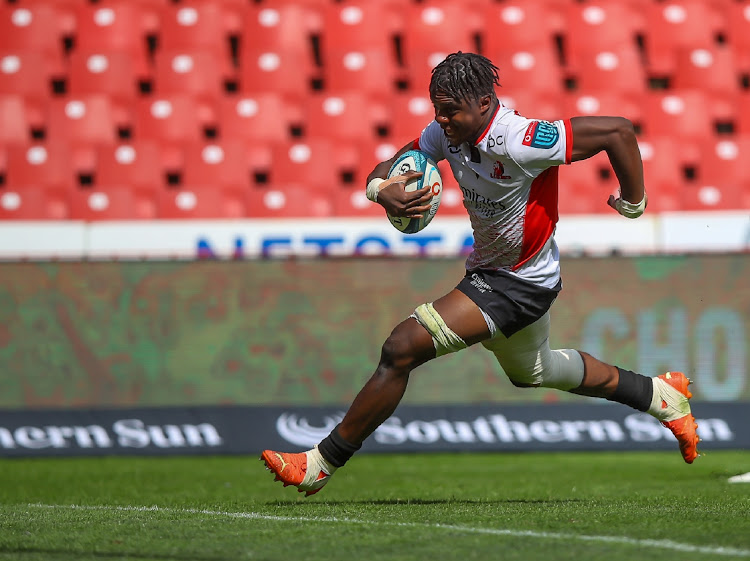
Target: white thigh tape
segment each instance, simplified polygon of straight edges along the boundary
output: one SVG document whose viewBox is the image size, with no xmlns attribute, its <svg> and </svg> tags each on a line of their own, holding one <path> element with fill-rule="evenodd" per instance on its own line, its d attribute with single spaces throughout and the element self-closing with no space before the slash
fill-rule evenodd
<svg viewBox="0 0 750 561">
<path fill-rule="evenodd" d="M 436 355 L 440 356 L 461 350 L 467 347 L 467 344 L 448 326 L 440 315 L 434 308 L 431 302 L 421 305 L 415 309 L 413 316 L 417 321 L 421 325 L 431 334 L 436 351 Z"/>
</svg>

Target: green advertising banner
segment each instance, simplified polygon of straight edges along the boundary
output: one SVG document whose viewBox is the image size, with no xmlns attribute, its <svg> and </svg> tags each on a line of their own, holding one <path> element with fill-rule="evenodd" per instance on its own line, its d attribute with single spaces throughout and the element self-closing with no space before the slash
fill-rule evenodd
<svg viewBox="0 0 750 561">
<path fill-rule="evenodd" d="M 367 259 L 150 262 L 0 263 L 0 409 L 216 405 L 347 405 L 375 368 L 384 339 L 418 304 L 436 299 L 454 287 L 463 275 L 463 260 Z M 552 346 L 578 348 L 623 367 L 650 375 L 682 369 L 693 379 L 695 399 L 715 401 L 750 400 L 747 351 L 750 337 L 750 255 L 727 255 L 624 258 L 569 258 L 563 262 L 563 291 L 552 309 Z M 585 399 L 553 390 L 516 388 L 509 383 L 491 354 L 479 346 L 433 361 L 414 371 L 404 402 L 414 404 L 545 401 L 573 401 Z"/>
</svg>

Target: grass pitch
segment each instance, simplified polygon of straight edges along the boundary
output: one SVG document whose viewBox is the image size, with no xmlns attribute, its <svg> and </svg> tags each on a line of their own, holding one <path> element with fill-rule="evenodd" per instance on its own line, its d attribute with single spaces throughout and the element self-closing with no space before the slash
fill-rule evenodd
<svg viewBox="0 0 750 561">
<path fill-rule="evenodd" d="M 688 466 L 674 453 L 595 453 L 358 455 L 318 494 L 308 499 L 276 482 L 256 458 L 230 457 L 0 460 L 0 560 L 295 560 L 526 560 L 750 559 L 750 484 L 727 484 L 728 476 L 750 471 L 750 452 L 713 452 Z"/>
</svg>

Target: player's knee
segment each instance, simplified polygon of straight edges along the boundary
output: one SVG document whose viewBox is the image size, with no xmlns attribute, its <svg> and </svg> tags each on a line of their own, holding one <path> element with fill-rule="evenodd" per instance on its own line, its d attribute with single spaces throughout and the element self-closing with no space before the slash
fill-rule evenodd
<svg viewBox="0 0 750 561">
<path fill-rule="evenodd" d="M 380 362 L 382 366 L 404 373 L 408 373 L 417 365 L 418 359 L 418 354 L 411 338 L 405 330 L 396 328 L 382 345 Z"/>
</svg>

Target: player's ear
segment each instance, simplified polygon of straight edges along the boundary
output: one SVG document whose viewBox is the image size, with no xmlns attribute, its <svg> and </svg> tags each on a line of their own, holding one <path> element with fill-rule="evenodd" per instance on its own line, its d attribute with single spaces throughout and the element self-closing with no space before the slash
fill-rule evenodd
<svg viewBox="0 0 750 561">
<path fill-rule="evenodd" d="M 478 101 L 479 103 L 480 112 L 483 114 L 490 110 L 492 106 L 492 95 L 487 95 L 480 97 Z"/>
</svg>

